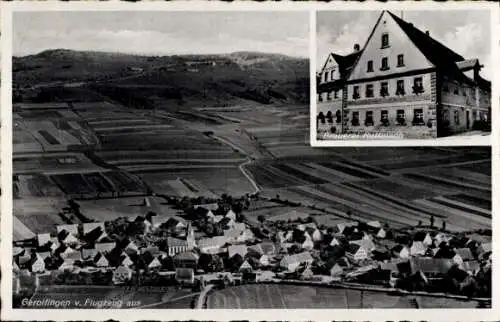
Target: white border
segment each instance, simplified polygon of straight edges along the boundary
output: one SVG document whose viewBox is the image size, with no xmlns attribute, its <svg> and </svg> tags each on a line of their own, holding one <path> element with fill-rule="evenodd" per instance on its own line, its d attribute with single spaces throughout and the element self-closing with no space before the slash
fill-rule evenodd
<svg viewBox="0 0 500 322">
<path fill-rule="evenodd" d="M 378 146 L 447 146 L 484 146 L 491 145 L 493 141 L 493 131 L 490 135 L 478 137 L 454 136 L 431 139 L 376 139 L 364 140 L 360 139 L 330 140 L 318 140 L 316 119 L 317 111 L 316 88 L 316 67 L 323 62 L 317 62 L 316 51 L 316 42 L 314 42 L 310 49 L 310 60 L 311 68 L 315 68 L 310 80 L 311 93 L 310 100 L 311 119 L 310 124 L 310 138 L 311 146 L 316 147 L 336 147 L 359 146 L 375 147 Z M 499 57 L 496 53 L 498 45 L 497 39 L 498 19 L 498 4 L 480 2 L 442 3 L 438 6 L 437 3 L 424 3 L 406 2 L 404 6 L 391 2 L 385 5 L 376 4 L 365 5 L 359 5 L 356 10 L 370 11 L 393 10 L 411 11 L 424 10 L 443 11 L 452 9 L 455 10 L 490 10 L 491 16 L 490 22 L 491 34 L 490 44 L 492 57 Z M 499 106 L 492 90 L 492 119 L 495 119 Z M 353 10 L 352 8 L 343 8 L 343 6 L 327 9 L 320 6 L 317 11 L 330 11 Z M 492 89 L 495 81 L 496 77 L 492 76 Z M 314 26 L 314 32 L 316 33 L 318 27 Z M 496 60 L 492 60 L 493 64 L 495 64 Z M 495 69 L 495 65 L 489 67 Z"/>
<path fill-rule="evenodd" d="M 498 287 L 494 282 L 492 309 L 359 309 L 305 310 L 301 309 L 249 310 L 100 310 L 31 310 L 11 308 L 12 269 L 11 264 L 12 250 L 12 133 L 11 89 L 12 11 L 77 10 L 138 10 L 142 11 L 159 10 L 181 11 L 186 10 L 200 11 L 211 10 L 223 11 L 302 10 L 309 11 L 312 16 L 317 9 L 326 10 L 382 10 L 390 7 L 394 10 L 411 10 L 435 8 L 442 10 L 454 8 L 470 8 L 467 3 L 365 3 L 298 3 L 284 2 L 256 3 L 252 2 L 232 3 L 192 1 L 188 2 L 145 2 L 137 3 L 115 2 L 19 2 L 1 3 L 2 42 L 1 135 L 2 156 L 1 166 L 2 193 L 1 197 L 2 215 L 1 221 L 2 283 L 1 287 L 2 301 L 1 320 L 52 320 L 61 321 L 77 319 L 100 320 L 113 319 L 123 321 L 150 320 L 204 320 L 227 321 L 233 320 L 272 321 L 297 321 L 368 320 L 372 321 L 405 320 L 460 321 L 496 320 L 499 316 Z M 493 131 L 492 135 L 494 175 L 499 175 L 498 166 L 499 151 L 498 147 L 499 131 L 495 129 L 498 125 L 499 90 L 498 85 L 499 76 L 495 75 L 493 85 Z M 495 233 L 493 247 L 493 259 L 494 265 L 493 280 L 500 280 L 499 271 L 495 268 L 498 263 L 498 238 Z M 493 21 L 498 25 L 498 5 L 493 3 L 482 3 L 473 7 L 481 6 L 492 10 Z M 498 34 L 493 31 L 494 55 L 498 58 Z M 493 198 L 494 211 L 499 207 L 499 200 Z M 310 71 L 315 75 L 314 54 Z M 493 191 L 496 192 L 497 180 L 493 178 Z M 493 217 L 494 232 L 498 221 Z M 446 142 L 446 145 L 460 145 Z M 316 26 L 309 31 L 315 32 Z M 363 141 L 363 145 L 367 145 L 368 141 Z M 418 145 L 424 145 L 419 140 Z"/>
</svg>

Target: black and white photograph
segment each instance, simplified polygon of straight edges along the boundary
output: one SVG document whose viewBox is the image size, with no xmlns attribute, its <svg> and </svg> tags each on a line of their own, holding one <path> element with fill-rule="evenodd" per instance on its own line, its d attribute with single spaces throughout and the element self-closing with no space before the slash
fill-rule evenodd
<svg viewBox="0 0 500 322">
<path fill-rule="evenodd" d="M 12 181 L 2 192 L 2 206 L 12 214 L 2 218 L 2 250 L 9 249 L 2 263 L 2 275 L 11 286 L 2 285 L 3 318 L 67 319 L 75 318 L 133 320 L 149 319 L 244 320 L 346 320 L 404 319 L 433 311 L 446 320 L 453 308 L 487 320 L 493 309 L 493 208 L 492 159 L 498 157 L 489 145 L 468 144 L 473 138 L 490 137 L 492 114 L 490 105 L 494 58 L 490 47 L 489 14 L 462 11 L 448 18 L 449 26 L 437 23 L 438 12 L 383 10 L 361 11 L 322 11 L 306 5 L 303 10 L 263 10 L 251 5 L 245 10 L 118 10 L 96 10 L 96 4 L 70 8 L 60 3 L 52 9 L 20 10 L 30 5 L 8 4 L 2 29 L 10 43 L 8 84 L 11 97 L 12 166 L 3 154 L 1 167 Z M 315 147 L 311 135 L 316 135 L 402 131 L 406 138 L 464 137 L 464 144 L 425 146 L 371 146 Z M 388 68 L 380 68 L 381 50 L 388 53 Z M 406 95 L 391 96 L 401 79 Z M 386 83 L 390 97 L 379 97 L 379 85 Z M 364 96 L 370 79 L 374 98 Z M 361 97 L 353 101 L 351 91 L 358 86 Z M 317 101 L 318 114 L 312 123 L 311 110 Z M 371 60 L 374 75 L 366 75 Z M 401 316 L 382 315 L 397 310 Z M 351 127 L 357 114 L 359 125 Z"/>
<path fill-rule="evenodd" d="M 483 141 L 489 137 L 491 130 L 491 80 L 494 62 L 491 47 L 491 10 L 411 11 L 384 11 L 318 11 L 316 36 L 317 48 L 316 110 L 311 116 L 316 118 L 316 140 L 328 141 L 343 140 L 395 140 L 422 139 L 432 142 L 437 138 L 452 137 L 458 142 Z"/>
</svg>

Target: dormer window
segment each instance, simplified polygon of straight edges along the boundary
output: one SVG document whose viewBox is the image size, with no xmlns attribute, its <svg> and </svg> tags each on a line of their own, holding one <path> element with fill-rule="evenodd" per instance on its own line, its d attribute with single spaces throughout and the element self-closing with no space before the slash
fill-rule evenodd
<svg viewBox="0 0 500 322">
<path fill-rule="evenodd" d="M 382 33 L 381 40 L 381 48 L 385 48 L 389 47 L 389 37 L 388 33 L 384 33 L 383 35 Z"/>
</svg>

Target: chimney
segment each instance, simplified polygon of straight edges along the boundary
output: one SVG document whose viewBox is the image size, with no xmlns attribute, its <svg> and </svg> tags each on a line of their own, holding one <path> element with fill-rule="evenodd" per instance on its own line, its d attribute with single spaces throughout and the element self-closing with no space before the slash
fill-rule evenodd
<svg viewBox="0 0 500 322">
<path fill-rule="evenodd" d="M 425 32 L 426 36 L 430 36 L 429 32 L 427 29 Z"/>
<path fill-rule="evenodd" d="M 355 52 L 359 52 L 360 50 L 360 45 L 358 44 L 354 44 L 354 50 Z"/>
</svg>

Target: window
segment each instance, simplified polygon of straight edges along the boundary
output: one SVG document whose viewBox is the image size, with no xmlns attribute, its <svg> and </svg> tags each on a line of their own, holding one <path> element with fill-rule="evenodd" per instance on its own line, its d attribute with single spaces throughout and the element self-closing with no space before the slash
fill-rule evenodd
<svg viewBox="0 0 500 322">
<path fill-rule="evenodd" d="M 331 100 L 331 92 L 327 92 L 327 99 L 328 101 Z"/>
<path fill-rule="evenodd" d="M 367 72 L 373 72 L 373 60 L 369 60 L 367 63 Z"/>
<path fill-rule="evenodd" d="M 374 96 L 373 89 L 373 84 L 367 84 L 366 87 L 366 92 L 365 90 L 366 97 L 372 97 Z"/>
<path fill-rule="evenodd" d="M 388 82 L 383 82 L 381 83 L 380 92 L 380 96 L 384 97 L 389 95 Z"/>
<path fill-rule="evenodd" d="M 403 54 L 399 54 L 397 57 L 397 67 L 403 67 L 405 65 L 404 62 L 404 56 Z"/>
<path fill-rule="evenodd" d="M 337 99 L 338 97 L 338 90 L 335 90 L 334 93 L 334 98 Z"/>
<path fill-rule="evenodd" d="M 320 124 L 325 124 L 325 116 L 323 112 L 320 112 L 318 116 L 318 120 L 322 123 Z"/>
<path fill-rule="evenodd" d="M 331 111 L 328 111 L 326 115 L 326 119 L 328 123 L 331 123 L 329 124 L 333 123 L 333 115 Z"/>
<path fill-rule="evenodd" d="M 383 57 L 381 61 L 381 70 L 388 70 L 389 68 L 388 63 L 388 59 L 387 57 Z"/>
<path fill-rule="evenodd" d="M 366 111 L 365 118 L 365 126 L 372 126 L 374 125 L 373 116 L 373 111 Z"/>
<path fill-rule="evenodd" d="M 325 72 L 324 77 L 324 82 L 327 82 L 328 80 L 328 72 L 329 71 Z"/>
<path fill-rule="evenodd" d="M 423 93 L 424 91 L 423 86 L 423 82 L 422 77 L 415 77 L 414 80 L 413 92 L 416 94 Z"/>
<path fill-rule="evenodd" d="M 385 126 L 388 126 L 389 124 L 388 111 L 386 110 L 382 110 L 381 113 L 381 124 Z"/>
<path fill-rule="evenodd" d="M 357 99 L 360 98 L 359 87 L 360 86 L 354 86 L 353 89 L 353 99 Z"/>
<path fill-rule="evenodd" d="M 454 121 L 456 125 L 459 125 L 460 124 L 459 111 L 455 110 L 454 113 Z"/>
<path fill-rule="evenodd" d="M 387 33 L 383 33 L 385 34 L 382 34 L 381 39 L 381 48 L 384 48 L 389 47 L 389 35 Z"/>
<path fill-rule="evenodd" d="M 405 111 L 404 109 L 401 109 L 397 110 L 396 118 L 398 125 L 406 125 L 405 115 Z"/>
<path fill-rule="evenodd" d="M 415 125 L 425 125 L 425 124 L 423 116 L 423 109 L 414 109 L 414 115 L 412 124 Z"/>
<path fill-rule="evenodd" d="M 396 95 L 404 95 L 405 93 L 404 80 L 397 80 L 397 86 Z"/>
<path fill-rule="evenodd" d="M 342 122 L 341 111 L 339 110 L 337 110 L 335 114 L 336 119 L 336 123 L 339 124 Z"/>
<path fill-rule="evenodd" d="M 359 126 L 359 111 L 353 111 L 352 114 L 352 125 L 355 126 Z"/>
</svg>

